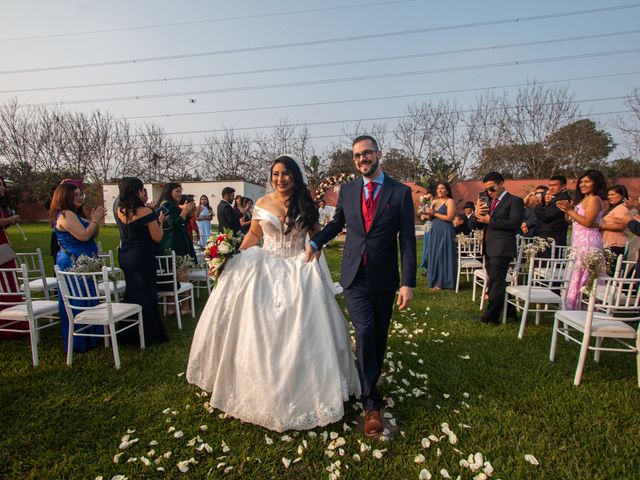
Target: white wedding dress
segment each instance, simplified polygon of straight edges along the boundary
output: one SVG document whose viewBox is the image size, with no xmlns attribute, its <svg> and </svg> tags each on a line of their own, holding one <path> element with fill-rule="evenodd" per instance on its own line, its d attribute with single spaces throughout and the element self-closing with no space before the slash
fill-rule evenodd
<svg viewBox="0 0 640 480">
<path fill-rule="evenodd" d="M 334 298 L 333 286 L 317 262 L 305 263 L 304 258 L 306 232 L 295 227 L 286 235 L 278 217 L 263 208 L 255 207 L 253 220 L 259 220 L 264 236 L 264 247 L 252 247 L 231 258 L 226 266 L 201 315 L 195 332 L 188 363 L 187 380 L 211 394 L 210 405 L 233 417 L 277 431 L 309 429 L 339 421 L 344 415 L 344 403 L 350 395 L 360 396 L 360 386 L 350 344 L 346 320 Z"/>
</svg>

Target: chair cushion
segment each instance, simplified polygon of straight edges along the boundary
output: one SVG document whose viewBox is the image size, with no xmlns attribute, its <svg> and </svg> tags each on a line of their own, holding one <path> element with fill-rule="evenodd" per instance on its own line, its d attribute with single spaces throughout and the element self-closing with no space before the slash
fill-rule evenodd
<svg viewBox="0 0 640 480">
<path fill-rule="evenodd" d="M 54 277 L 46 277 L 45 279 L 39 278 L 41 279 L 36 279 L 29 282 L 29 287 L 31 291 L 44 291 L 44 282 L 46 282 L 47 288 L 50 290 L 54 290 L 58 288 L 57 279 Z"/>
<path fill-rule="evenodd" d="M 561 296 L 548 289 L 541 287 L 531 287 L 530 298 L 530 303 L 551 304 L 560 304 L 561 300 Z M 518 285 L 516 286 L 508 286 L 506 289 L 507 293 L 520 299 L 526 300 L 527 294 L 527 285 Z"/>
<path fill-rule="evenodd" d="M 119 280 L 115 281 L 115 290 L 118 292 L 122 292 L 126 290 L 126 282 L 123 280 Z M 105 291 L 104 282 L 100 282 L 99 284 L 98 282 L 98 290 L 100 294 L 104 294 Z M 114 289 L 114 282 L 110 281 L 110 289 L 113 293 Z"/>
<path fill-rule="evenodd" d="M 178 288 L 177 292 L 178 294 L 193 290 L 193 284 L 186 282 L 180 282 Z M 158 291 L 158 295 L 161 296 L 173 296 L 174 292 L 171 290 L 168 291 L 164 290 L 162 291 Z"/>
<path fill-rule="evenodd" d="M 107 304 L 100 304 L 97 306 L 83 311 L 74 316 L 74 323 L 85 324 L 108 324 L 107 313 Z M 141 306 L 137 304 L 125 303 L 111 303 L 114 321 L 117 321 L 137 313 L 141 311 Z"/>
<path fill-rule="evenodd" d="M 623 321 L 619 320 L 611 320 L 599 317 L 597 313 L 593 316 L 591 331 L 593 336 L 607 336 L 625 338 L 636 338 L 636 329 Z M 587 311 L 573 310 L 563 310 L 556 312 L 556 317 L 563 322 L 580 331 L 584 331 L 587 315 Z"/>
<path fill-rule="evenodd" d="M 206 281 L 208 275 L 208 271 L 203 269 L 195 269 L 197 270 L 192 270 L 189 274 L 189 280 L 192 281 Z"/>
<path fill-rule="evenodd" d="M 36 317 L 47 315 L 52 315 L 58 313 L 59 310 L 58 301 L 42 300 L 36 300 L 31 302 L 34 315 Z M 0 311 L 0 318 L 10 320 L 28 320 L 28 314 L 26 303 L 13 306 Z"/>
<path fill-rule="evenodd" d="M 482 262 L 474 258 L 461 258 L 460 260 L 460 264 L 461 268 L 478 268 L 478 269 L 482 268 Z"/>
</svg>

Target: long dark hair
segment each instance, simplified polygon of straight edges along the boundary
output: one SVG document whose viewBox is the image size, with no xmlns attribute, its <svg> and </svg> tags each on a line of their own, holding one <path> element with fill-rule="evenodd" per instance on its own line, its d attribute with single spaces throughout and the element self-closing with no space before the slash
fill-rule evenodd
<svg viewBox="0 0 640 480">
<path fill-rule="evenodd" d="M 610 191 L 614 191 L 622 197 L 622 201 L 618 203 L 614 204 L 610 204 L 605 214 L 605 215 L 612 211 L 617 206 L 622 204 L 625 199 L 629 199 L 628 191 L 625 185 L 615 184 L 617 185 L 610 186 L 607 190 L 607 195 Z"/>
<path fill-rule="evenodd" d="M 575 204 L 579 203 L 584 199 L 584 195 L 580 188 L 580 182 L 584 177 L 588 177 L 594 184 L 593 191 L 593 195 L 597 196 L 604 200 L 606 197 L 607 190 L 606 181 L 602 173 L 599 170 L 591 169 L 586 171 L 577 179 L 576 186 Z"/>
<path fill-rule="evenodd" d="M 9 201 L 8 203 L 9 193 L 7 187 L 7 185 L 3 177 L 0 177 L 0 180 L 5 187 L 5 191 L 4 196 L 0 197 L 0 208 L 7 210 L 9 209 Z"/>
<path fill-rule="evenodd" d="M 78 187 L 70 183 L 62 182 L 56 187 L 51 201 L 49 214 L 51 226 L 53 226 L 56 221 L 57 214 L 66 210 L 70 210 L 74 212 L 80 217 L 85 218 L 85 216 L 82 205 L 76 209 L 74 205 L 75 201 L 75 190 L 82 190 Z"/>
<path fill-rule="evenodd" d="M 139 179 L 135 177 L 124 177 L 118 182 L 119 196 L 118 200 L 119 204 L 118 209 L 125 214 L 126 219 L 129 220 L 135 213 L 137 208 L 143 207 L 144 203 L 138 194 L 144 187 L 143 182 Z"/>
<path fill-rule="evenodd" d="M 181 183 L 170 182 L 166 184 L 161 193 L 158 204 L 162 204 L 166 202 L 171 202 L 176 203 L 174 199 L 172 198 L 171 193 L 174 189 L 181 187 Z"/>
<path fill-rule="evenodd" d="M 452 193 L 451 185 L 447 182 L 438 182 L 438 183 L 436 186 L 436 187 L 441 185 L 445 187 L 447 194 L 447 198 L 451 199 L 453 198 Z"/>
<path fill-rule="evenodd" d="M 273 163 L 270 170 L 270 182 L 272 177 L 275 165 L 279 163 L 285 166 L 286 170 L 291 174 L 294 180 L 294 187 L 290 197 L 286 202 L 287 210 L 285 222 L 287 226 L 284 234 L 288 234 L 292 229 L 295 224 L 302 229 L 306 228 L 311 229 L 319 220 L 319 212 L 304 181 L 300 168 L 295 160 L 288 156 L 283 155 L 276 158 Z"/>
</svg>

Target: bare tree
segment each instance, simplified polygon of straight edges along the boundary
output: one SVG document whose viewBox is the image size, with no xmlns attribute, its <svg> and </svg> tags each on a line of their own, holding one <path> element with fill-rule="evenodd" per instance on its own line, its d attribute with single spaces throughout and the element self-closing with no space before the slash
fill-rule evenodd
<svg viewBox="0 0 640 480">
<path fill-rule="evenodd" d="M 246 180 L 253 179 L 253 174 L 251 166 L 252 162 L 251 139 L 247 136 L 238 134 L 232 129 L 225 128 L 221 134 L 215 134 L 206 138 L 204 146 L 200 150 L 199 155 L 201 162 L 201 171 L 206 178 L 211 178 L 215 180 L 224 179 L 241 179 Z"/>
<path fill-rule="evenodd" d="M 407 116 L 399 122 L 395 134 L 396 139 L 414 164 L 420 169 L 425 169 L 428 159 L 439 155 L 439 151 L 437 133 L 437 124 L 439 120 L 439 111 L 430 103 L 423 103 L 419 105 L 410 105 L 407 109 Z"/>
<path fill-rule="evenodd" d="M 636 87 L 631 94 L 626 97 L 625 104 L 629 109 L 630 113 L 628 117 L 620 117 L 616 119 L 615 126 L 622 132 L 626 148 L 630 156 L 636 158 L 640 158 L 640 88 Z"/>
<path fill-rule="evenodd" d="M 183 180 L 197 177 L 197 165 L 192 144 L 181 140 L 174 140 L 167 135 L 162 127 L 151 124 L 146 124 L 138 129 L 138 136 L 140 144 L 140 160 L 142 168 L 141 177 L 145 182 L 165 182 L 171 180 Z"/>
</svg>

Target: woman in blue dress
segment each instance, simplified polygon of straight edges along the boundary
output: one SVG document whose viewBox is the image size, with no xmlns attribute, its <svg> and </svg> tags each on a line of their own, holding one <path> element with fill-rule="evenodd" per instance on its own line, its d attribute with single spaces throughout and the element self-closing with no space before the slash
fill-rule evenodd
<svg viewBox="0 0 640 480">
<path fill-rule="evenodd" d="M 210 206 L 208 197 L 202 194 L 199 200 L 199 205 L 196 210 L 195 216 L 199 231 L 200 236 L 199 243 L 201 247 L 205 247 L 212 232 L 212 223 L 211 223 L 213 216 L 212 210 Z"/>
<path fill-rule="evenodd" d="M 61 183 L 54 192 L 50 208 L 50 218 L 52 227 L 60 248 L 56 256 L 55 263 L 60 270 L 69 270 L 73 265 L 73 260 L 83 254 L 92 257 L 97 256 L 97 246 L 94 239 L 99 234 L 99 222 L 105 217 L 107 210 L 102 206 L 92 209 L 87 220 L 83 210 L 84 195 L 81 189 L 69 183 Z M 102 339 L 90 337 L 74 337 L 74 352 L 84 352 L 96 345 Z M 67 340 L 69 321 L 60 295 L 59 301 L 61 333 L 62 332 L 64 351 L 67 352 Z M 85 333 L 102 333 L 103 329 L 97 326 L 86 330 Z"/>
<path fill-rule="evenodd" d="M 443 182 L 436 187 L 436 199 L 426 211 L 432 222 L 429 244 L 428 261 L 428 286 L 435 290 L 455 288 L 457 268 L 457 253 L 455 241 L 455 230 L 452 221 L 455 216 L 455 202 L 452 197 L 450 184 Z"/>
</svg>

